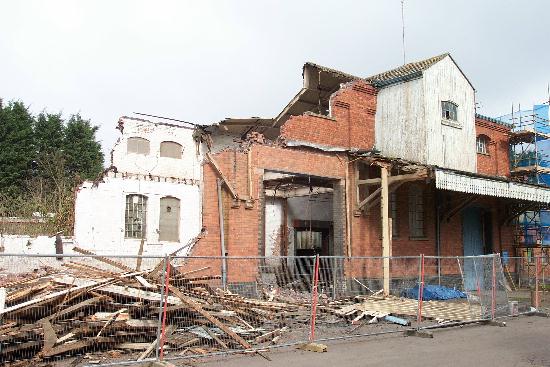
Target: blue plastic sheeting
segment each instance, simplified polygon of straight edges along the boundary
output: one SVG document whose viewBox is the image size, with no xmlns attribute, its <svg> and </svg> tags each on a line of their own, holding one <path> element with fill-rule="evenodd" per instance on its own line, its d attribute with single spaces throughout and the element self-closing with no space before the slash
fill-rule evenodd
<svg viewBox="0 0 550 367">
<path fill-rule="evenodd" d="M 466 298 L 466 294 L 458 290 L 442 286 L 432 285 L 425 285 L 423 291 L 423 300 L 427 301 L 432 300 L 445 300 L 462 298 Z M 419 285 L 402 291 L 401 296 L 407 298 L 418 299 Z"/>
</svg>

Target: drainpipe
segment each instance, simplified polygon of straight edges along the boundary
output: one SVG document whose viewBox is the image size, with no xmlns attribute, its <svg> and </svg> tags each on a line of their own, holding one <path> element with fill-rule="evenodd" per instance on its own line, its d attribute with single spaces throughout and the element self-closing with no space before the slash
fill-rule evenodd
<svg viewBox="0 0 550 367">
<path fill-rule="evenodd" d="M 441 258 L 440 260 L 441 252 L 440 229 L 440 204 L 439 204 L 441 197 L 440 193 L 436 188 L 435 203 L 435 212 L 436 216 L 435 225 L 435 232 L 436 248 L 437 258 L 438 256 L 437 265 L 438 277 L 439 285 L 441 285 Z"/>
<path fill-rule="evenodd" d="M 217 181 L 218 205 L 219 214 L 220 236 L 221 251 L 222 261 L 221 271 L 222 275 L 222 285 L 224 290 L 226 289 L 227 277 L 227 264 L 225 243 L 224 224 L 223 199 L 222 201 L 222 187 L 223 181 L 218 178 Z"/>
</svg>

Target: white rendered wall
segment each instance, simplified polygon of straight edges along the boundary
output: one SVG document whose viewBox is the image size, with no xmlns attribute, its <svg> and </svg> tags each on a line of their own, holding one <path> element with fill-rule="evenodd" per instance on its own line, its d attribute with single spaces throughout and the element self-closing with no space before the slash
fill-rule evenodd
<svg viewBox="0 0 550 367">
<path fill-rule="evenodd" d="M 200 157 L 197 153 L 197 145 L 193 137 L 194 128 L 187 126 L 176 126 L 130 118 L 120 118 L 123 125 L 123 134 L 115 145 L 112 152 L 112 164 L 117 168 L 118 172 L 141 174 L 150 174 L 154 176 L 171 177 L 200 180 L 201 171 L 200 166 L 201 162 Z M 148 155 L 132 153 L 127 153 L 127 142 L 129 137 L 140 137 L 150 141 L 150 151 Z M 164 141 L 172 141 L 181 144 L 183 149 L 182 155 L 183 159 L 177 159 L 165 157 L 160 157 L 160 144 Z"/>
<path fill-rule="evenodd" d="M 139 179 L 127 179 L 107 177 L 96 187 L 92 187 L 91 183 L 85 183 L 78 193 L 75 208 L 76 213 L 74 242 L 78 246 L 99 253 L 138 255 L 141 240 L 125 238 L 125 211 L 126 195 L 133 194 L 141 194 L 147 196 L 146 238 L 145 242 L 144 255 L 151 254 L 155 255 L 169 253 L 186 243 L 200 232 L 201 226 L 201 213 L 200 190 L 198 185 L 188 185 L 180 183 L 150 181 Z M 179 242 L 159 242 L 159 233 L 160 199 L 166 196 L 177 197 L 180 201 L 180 207 Z M 183 252 L 178 255 L 187 254 Z"/>
<path fill-rule="evenodd" d="M 284 199 L 270 197 L 266 197 L 265 212 L 265 256 L 280 256 L 281 254 L 281 231 L 283 223 L 283 203 Z"/>
<path fill-rule="evenodd" d="M 113 149 L 111 164 L 116 167 L 117 173 L 109 172 L 95 188 L 89 181 L 85 183 L 78 189 L 75 206 L 75 218 L 74 239 L 75 245 L 102 254 L 115 254 L 138 255 L 141 239 L 125 238 L 125 215 L 126 195 L 139 194 L 147 196 L 146 238 L 143 255 L 160 255 L 169 253 L 180 247 L 199 234 L 202 224 L 202 196 L 201 191 L 203 146 L 197 144 L 193 137 L 194 129 L 169 124 L 124 117 L 120 119 L 119 124 L 122 128 L 122 135 Z M 180 199 L 179 242 L 159 241 L 160 198 L 169 196 Z M 149 155 L 127 153 L 127 142 L 130 137 L 144 138 L 150 141 L 150 151 Z M 160 144 L 164 141 L 174 141 L 183 146 L 182 159 L 160 157 Z M 186 255 L 185 250 L 177 255 Z"/>
</svg>

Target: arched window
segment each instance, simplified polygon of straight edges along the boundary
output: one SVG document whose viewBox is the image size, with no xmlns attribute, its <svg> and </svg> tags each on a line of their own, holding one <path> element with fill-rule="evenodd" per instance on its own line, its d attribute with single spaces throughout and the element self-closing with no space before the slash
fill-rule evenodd
<svg viewBox="0 0 550 367">
<path fill-rule="evenodd" d="M 420 238 L 425 237 L 425 220 L 424 197 L 424 192 L 423 188 L 419 185 L 411 185 L 409 188 L 409 195 L 408 199 L 409 205 L 409 230 L 411 238 Z"/>
<path fill-rule="evenodd" d="M 125 224 L 125 238 L 145 238 L 146 232 L 147 201 L 147 197 L 143 195 L 135 194 L 126 195 Z"/>
<path fill-rule="evenodd" d="M 182 145 L 179 144 L 175 142 L 169 141 L 165 141 L 161 143 L 160 148 L 160 157 L 167 157 L 171 158 L 180 159 L 182 158 Z"/>
<path fill-rule="evenodd" d="M 488 136 L 484 135 L 479 135 L 476 139 L 476 149 L 477 153 L 484 154 L 488 154 L 487 146 L 490 140 Z"/>
<path fill-rule="evenodd" d="M 131 153 L 147 155 L 150 153 L 150 144 L 149 140 L 143 138 L 137 137 L 130 137 L 127 141 L 127 153 Z"/>
</svg>

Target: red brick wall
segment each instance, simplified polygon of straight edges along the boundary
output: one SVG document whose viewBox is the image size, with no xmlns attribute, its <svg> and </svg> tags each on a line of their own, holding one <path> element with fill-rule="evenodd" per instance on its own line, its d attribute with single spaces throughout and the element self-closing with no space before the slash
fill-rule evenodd
<svg viewBox="0 0 550 367">
<path fill-rule="evenodd" d="M 251 149 L 252 159 L 252 198 L 254 205 L 248 210 L 242 201 L 237 209 L 233 207 L 233 200 L 229 195 L 227 189 L 223 188 L 225 223 L 225 241 L 226 251 L 229 256 L 262 256 L 261 246 L 264 240 L 259 236 L 262 232 L 262 206 L 260 202 L 260 187 L 264 170 L 272 170 L 307 174 L 338 179 L 344 179 L 346 157 L 337 155 L 306 150 L 258 145 L 252 145 Z M 220 234 L 217 189 L 217 174 L 211 164 L 207 163 L 204 167 L 203 174 L 203 224 L 208 230 L 208 235 L 197 244 L 192 252 L 192 256 L 220 256 Z M 215 160 L 224 174 L 241 197 L 247 196 L 248 185 L 247 174 L 247 152 L 226 151 L 214 155 Z M 236 260 L 227 267 L 233 266 L 233 271 L 229 270 L 229 281 L 254 281 L 257 274 L 255 270 L 257 265 L 255 261 Z M 240 269 L 236 273 L 235 268 Z"/>
<path fill-rule="evenodd" d="M 306 141 L 327 146 L 333 146 L 349 148 L 370 149 L 374 146 L 375 138 L 374 134 L 376 102 L 376 89 L 364 81 L 356 81 L 348 84 L 333 95 L 330 102 L 331 108 L 331 117 L 309 114 L 291 117 L 281 128 L 281 135 L 284 139 Z"/>
<path fill-rule="evenodd" d="M 509 135 L 510 129 L 504 126 L 484 119 L 476 116 L 476 137 L 483 134 L 489 138 L 489 143 L 487 146 L 487 154 L 477 154 L 477 172 L 483 174 L 510 177 L 509 143 Z"/>
</svg>

